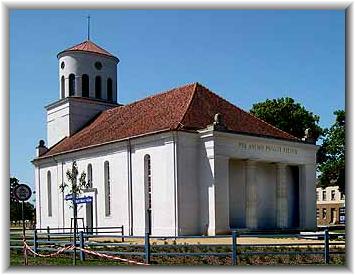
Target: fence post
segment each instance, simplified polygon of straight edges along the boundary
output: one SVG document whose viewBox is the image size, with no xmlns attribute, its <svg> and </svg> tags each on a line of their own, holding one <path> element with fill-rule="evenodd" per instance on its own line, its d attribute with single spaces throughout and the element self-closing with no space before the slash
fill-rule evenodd
<svg viewBox="0 0 355 275">
<path fill-rule="evenodd" d="M 37 233 L 37 229 L 34 229 L 34 234 L 33 239 L 34 247 L 33 249 L 36 254 L 38 251 L 38 241 L 37 243 L 38 238 Z M 34 257 L 36 256 L 34 253 Z"/>
<path fill-rule="evenodd" d="M 145 242 L 144 246 L 145 258 L 145 262 L 146 264 L 150 264 L 150 243 L 149 232 L 146 232 L 145 235 Z"/>
<path fill-rule="evenodd" d="M 232 233 L 232 265 L 237 265 L 237 231 L 233 230 Z"/>
<path fill-rule="evenodd" d="M 86 225 L 86 241 L 90 240 L 88 238 L 89 233 L 90 235 L 89 231 L 89 227 L 90 226 Z"/>
<path fill-rule="evenodd" d="M 47 228 L 47 241 L 50 241 L 50 229 L 48 225 Z"/>
<path fill-rule="evenodd" d="M 324 232 L 324 256 L 325 264 L 329 264 L 330 260 L 329 247 L 329 232 L 327 227 Z"/>
<path fill-rule="evenodd" d="M 80 248 L 83 249 L 84 249 L 85 244 L 84 241 L 84 235 L 83 233 L 85 232 L 81 231 L 79 233 L 80 244 Z M 80 251 L 80 259 L 81 261 L 85 261 L 85 252 L 81 250 Z"/>
<path fill-rule="evenodd" d="M 124 226 L 123 225 L 121 226 L 122 230 L 122 236 L 125 236 L 124 235 Z M 121 240 L 123 243 L 124 241 L 124 237 L 122 237 Z"/>
</svg>

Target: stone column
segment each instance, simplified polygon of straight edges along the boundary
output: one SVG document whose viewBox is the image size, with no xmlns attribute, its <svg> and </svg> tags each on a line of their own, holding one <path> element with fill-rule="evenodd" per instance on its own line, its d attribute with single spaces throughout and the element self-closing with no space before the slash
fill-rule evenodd
<svg viewBox="0 0 355 275">
<path fill-rule="evenodd" d="M 216 234 L 227 234 L 230 232 L 229 207 L 229 158 L 224 156 L 217 155 L 215 158 L 214 168 L 215 170 L 214 174 L 215 179 L 214 183 L 215 187 L 215 219 L 215 230 Z"/>
<path fill-rule="evenodd" d="M 300 220 L 300 227 L 304 230 L 313 230 L 317 228 L 316 217 L 316 163 L 306 164 L 299 166 L 299 188 Z"/>
<path fill-rule="evenodd" d="M 277 216 L 276 214 L 277 222 L 277 227 L 280 228 L 287 228 L 288 226 L 288 203 L 287 192 L 286 171 L 286 165 L 282 163 L 277 163 L 276 166 L 277 175 L 276 178 L 276 204 Z"/>
<path fill-rule="evenodd" d="M 211 178 L 210 186 L 208 188 L 208 235 L 224 234 L 228 234 L 230 232 L 229 221 L 229 158 L 222 156 L 209 156 L 209 164 L 211 168 L 213 178 Z"/>
<path fill-rule="evenodd" d="M 80 76 L 76 75 L 75 78 L 75 96 L 80 96 L 81 98 L 82 94 L 82 76 Z"/>
<path fill-rule="evenodd" d="M 257 196 L 256 175 L 256 162 L 254 161 L 246 161 L 246 216 L 246 227 L 249 229 L 256 229 L 258 225 L 257 206 Z"/>
</svg>

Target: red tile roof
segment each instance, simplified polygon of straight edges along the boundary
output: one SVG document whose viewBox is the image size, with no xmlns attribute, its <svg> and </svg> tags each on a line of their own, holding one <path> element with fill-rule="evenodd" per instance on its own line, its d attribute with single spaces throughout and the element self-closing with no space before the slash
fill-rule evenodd
<svg viewBox="0 0 355 275">
<path fill-rule="evenodd" d="M 86 40 L 86 41 L 71 47 L 59 53 L 58 55 L 61 53 L 69 51 L 78 51 L 91 52 L 108 56 L 117 58 L 110 53 L 93 42 L 89 40 Z"/>
<path fill-rule="evenodd" d="M 198 83 L 195 83 L 173 89 L 164 93 L 158 94 L 133 103 L 128 105 L 117 107 L 104 111 L 88 125 L 81 130 L 70 137 L 65 138 L 60 142 L 52 147 L 43 157 L 62 153 L 136 136 L 145 135 L 157 132 L 171 130 L 192 131 L 205 128 L 213 123 L 215 114 L 220 112 L 228 130 L 233 132 L 292 140 L 298 140 L 297 138 L 259 119 L 235 106 Z"/>
</svg>

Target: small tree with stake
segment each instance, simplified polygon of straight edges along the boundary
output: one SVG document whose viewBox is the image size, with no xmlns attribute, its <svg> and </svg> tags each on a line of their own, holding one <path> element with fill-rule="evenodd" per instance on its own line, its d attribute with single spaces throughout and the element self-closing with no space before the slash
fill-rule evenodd
<svg viewBox="0 0 355 275">
<path fill-rule="evenodd" d="M 81 194 L 86 187 L 87 189 L 87 184 L 85 180 L 86 176 L 86 172 L 82 172 L 78 180 L 79 171 L 78 170 L 76 161 L 73 161 L 72 166 L 72 168 L 67 170 L 66 175 L 69 182 L 69 185 L 63 181 L 63 182 L 60 186 L 60 191 L 64 194 L 65 190 L 68 190 L 67 194 L 71 194 L 72 198 L 70 201 L 71 201 L 71 207 L 73 208 L 74 228 L 74 235 L 73 237 L 74 241 L 73 246 L 74 244 L 74 249 L 73 264 L 76 265 L 76 240 L 77 232 L 76 234 L 77 228 L 77 205 L 76 200 L 77 196 Z"/>
</svg>

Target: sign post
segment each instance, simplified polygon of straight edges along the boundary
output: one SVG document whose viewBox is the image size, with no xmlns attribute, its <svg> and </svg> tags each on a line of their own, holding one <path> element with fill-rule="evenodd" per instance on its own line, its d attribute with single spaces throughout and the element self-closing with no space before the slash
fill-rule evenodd
<svg viewBox="0 0 355 275">
<path fill-rule="evenodd" d="M 69 194 L 65 196 L 65 200 L 71 200 L 73 204 L 73 209 L 74 225 L 73 244 L 74 248 L 73 265 L 76 265 L 76 250 L 77 224 L 77 204 L 90 203 L 93 201 L 93 197 L 91 196 L 77 197 L 77 194 L 75 193 L 71 194 Z"/>
<path fill-rule="evenodd" d="M 14 189 L 14 196 L 17 200 L 22 202 L 22 223 L 23 239 L 24 243 L 26 240 L 26 236 L 25 232 L 26 230 L 25 226 L 24 207 L 24 202 L 28 200 L 31 197 L 32 193 L 32 192 L 29 186 L 24 184 L 18 184 Z M 24 255 L 24 260 L 26 266 L 28 264 L 27 257 L 26 249 L 25 248 Z"/>
</svg>

